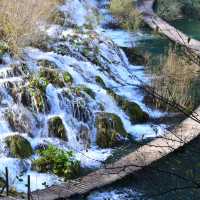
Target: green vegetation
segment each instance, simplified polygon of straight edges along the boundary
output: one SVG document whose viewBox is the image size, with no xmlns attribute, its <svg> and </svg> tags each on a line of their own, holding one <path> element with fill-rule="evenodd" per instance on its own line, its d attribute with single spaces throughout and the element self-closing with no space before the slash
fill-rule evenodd
<svg viewBox="0 0 200 200">
<path fill-rule="evenodd" d="M 55 69 L 43 68 L 41 68 L 39 74 L 40 80 L 44 82 L 44 86 L 47 86 L 49 82 L 50 83 L 54 84 L 56 86 L 63 87 L 67 84 L 72 84 L 73 80 L 72 75 L 71 77 L 70 73 L 66 72 L 62 72 Z"/>
<path fill-rule="evenodd" d="M 66 180 L 69 179 L 75 178 L 80 175 L 80 171 L 81 167 L 80 166 L 80 162 L 76 160 L 75 159 L 72 151 L 66 151 L 59 149 L 56 147 L 52 145 L 49 145 L 47 149 L 39 150 L 38 153 L 41 157 L 36 160 L 33 161 L 32 168 L 40 172 L 52 172 L 57 175 L 61 177 L 64 177 Z"/>
<path fill-rule="evenodd" d="M 10 52 L 11 52 L 16 56 L 21 54 L 23 47 L 24 47 L 33 43 L 37 43 L 43 35 L 38 29 L 38 21 L 47 21 L 53 13 L 55 16 L 55 12 L 57 4 L 63 2 L 63 0 L 33 0 L 35 1 L 29 0 L 0 0 L 1 7 L 0 8 L 0 37 L 2 41 L 6 43 L 9 48 Z"/>
<path fill-rule="evenodd" d="M 132 30 L 136 30 L 137 29 L 141 26 L 142 22 L 142 17 L 138 10 L 136 8 L 133 2 L 133 0 L 112 0 L 110 6 L 110 10 L 113 15 L 118 19 L 120 26 L 126 29 Z"/>
<path fill-rule="evenodd" d="M 167 0 L 169 1 L 163 0 L 157 0 L 157 6 L 156 4 L 158 14 L 162 17 L 167 20 L 173 20 L 182 17 L 190 17 L 200 19 L 200 12 L 199 14 L 200 6 L 200 0 Z"/>
<path fill-rule="evenodd" d="M 93 90 L 89 88 L 84 85 L 79 85 L 75 87 L 72 87 L 71 89 L 75 94 L 76 92 L 76 95 L 80 96 L 81 92 L 83 92 L 90 96 L 91 98 L 95 99 L 95 95 L 96 97 L 95 92 L 91 91 Z"/>
<path fill-rule="evenodd" d="M 41 78 L 39 79 L 35 77 L 32 77 L 29 82 L 29 86 L 28 89 L 30 97 L 34 100 L 33 102 L 35 107 L 38 112 L 44 112 L 47 108 L 46 93 L 45 91 L 48 84 L 48 81 L 45 79 Z"/>
<path fill-rule="evenodd" d="M 153 73 L 156 78 L 152 80 L 151 85 L 155 90 L 156 93 L 172 102 L 175 102 L 190 111 L 195 108 L 198 104 L 199 94 L 198 89 L 193 90 L 195 79 L 198 83 L 198 76 L 199 66 L 190 61 L 184 54 L 182 55 L 175 49 L 170 48 L 166 54 L 167 55 L 160 57 L 156 57 L 159 62 L 155 68 L 155 63 L 151 64 L 150 62 L 147 66 L 151 66 L 150 69 L 150 73 Z M 145 103 L 152 105 L 154 105 L 160 109 L 169 110 L 171 109 L 171 106 L 168 106 L 164 103 L 158 99 L 146 96 Z"/>
<path fill-rule="evenodd" d="M 9 47 L 6 42 L 0 40 L 0 59 L 1 57 L 1 56 L 9 50 Z"/>
<path fill-rule="evenodd" d="M 14 157 L 24 159 L 29 157 L 33 154 L 33 150 L 30 143 L 23 137 L 19 135 L 12 135 L 14 136 L 10 136 L 6 137 L 5 142 L 9 150 L 11 155 Z"/>
</svg>

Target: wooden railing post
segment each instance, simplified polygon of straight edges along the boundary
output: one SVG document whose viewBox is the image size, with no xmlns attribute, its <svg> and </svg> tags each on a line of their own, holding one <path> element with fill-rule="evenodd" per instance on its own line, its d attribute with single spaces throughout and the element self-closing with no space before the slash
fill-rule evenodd
<svg viewBox="0 0 200 200">
<path fill-rule="evenodd" d="M 27 199 L 30 200 L 31 200 L 31 194 L 30 181 L 30 175 L 28 175 L 27 184 Z"/>
<path fill-rule="evenodd" d="M 6 182 L 6 194 L 8 197 L 9 193 L 9 176 L 8 169 L 6 166 L 5 170 Z"/>
</svg>

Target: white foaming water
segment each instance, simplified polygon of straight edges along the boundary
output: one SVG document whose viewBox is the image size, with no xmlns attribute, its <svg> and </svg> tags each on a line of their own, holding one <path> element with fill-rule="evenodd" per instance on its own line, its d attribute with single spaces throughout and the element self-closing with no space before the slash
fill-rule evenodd
<svg viewBox="0 0 200 200">
<path fill-rule="evenodd" d="M 115 190 L 100 192 L 94 192 L 90 194 L 87 198 L 87 200 L 141 200 L 142 198 L 141 199 L 141 194 L 139 192 L 132 190 L 134 189 L 130 189 L 126 188 L 128 189 L 122 189 L 116 190 L 115 188 Z"/>
</svg>

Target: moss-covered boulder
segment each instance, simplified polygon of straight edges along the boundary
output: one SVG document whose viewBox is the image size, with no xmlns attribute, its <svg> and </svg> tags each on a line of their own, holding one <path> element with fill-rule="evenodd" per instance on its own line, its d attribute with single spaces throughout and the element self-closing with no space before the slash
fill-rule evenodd
<svg viewBox="0 0 200 200">
<path fill-rule="evenodd" d="M 114 98 L 118 105 L 119 106 L 123 109 L 125 113 L 129 116 L 132 123 L 143 123 L 147 121 L 148 121 L 149 117 L 148 113 L 144 112 L 138 104 L 134 102 L 132 102 L 128 100 L 124 97 L 116 94 L 113 90 L 109 89 L 107 89 L 107 92 Z"/>
<path fill-rule="evenodd" d="M 49 83 L 47 79 L 40 78 L 36 77 L 32 77 L 29 79 L 29 83 L 28 88 L 23 88 L 26 90 L 28 89 L 28 93 L 26 91 L 26 95 L 28 94 L 30 97 L 26 96 L 27 97 L 24 96 L 25 99 L 31 99 L 31 107 L 33 108 L 38 112 L 44 112 L 49 110 L 49 107 L 46 95 L 46 88 L 48 84 Z"/>
<path fill-rule="evenodd" d="M 46 82 L 46 84 L 51 83 L 54 85 L 61 87 L 63 87 L 67 84 L 72 84 L 73 80 L 72 76 L 67 72 L 62 73 L 62 72 L 55 69 L 43 68 L 41 68 L 39 74 L 40 79 Z"/>
<path fill-rule="evenodd" d="M 31 112 L 27 109 L 21 106 L 16 107 L 18 108 L 14 107 L 6 110 L 5 115 L 5 117 L 9 123 L 10 127 L 13 130 L 11 131 L 22 133 L 28 133 L 30 136 L 32 133 L 32 129 L 33 131 L 34 126 L 36 123 L 35 119 Z"/>
<path fill-rule="evenodd" d="M 12 135 L 14 136 L 9 136 L 5 138 L 5 142 L 9 150 L 12 157 L 14 157 L 24 159 L 29 157 L 33 154 L 33 150 L 31 146 L 31 145 L 28 140 L 23 137 L 19 135 Z"/>
<path fill-rule="evenodd" d="M 54 62 L 47 60 L 38 60 L 37 65 L 38 63 L 39 67 L 41 67 L 42 69 L 42 67 L 46 68 L 53 69 L 57 68 L 57 66 Z"/>
<path fill-rule="evenodd" d="M 103 88 L 106 89 L 106 86 L 103 80 L 100 76 L 96 76 L 95 79 L 96 83 Z"/>
<path fill-rule="evenodd" d="M 95 99 L 95 92 L 93 92 L 93 90 L 89 88 L 84 85 L 79 85 L 75 87 L 73 87 L 71 88 L 72 92 L 74 92 L 76 95 L 81 96 L 81 93 L 85 93 L 91 97 L 91 98 Z"/>
<path fill-rule="evenodd" d="M 79 141 L 79 143 L 85 148 L 83 149 L 87 149 L 90 148 L 91 142 L 90 134 L 90 130 L 86 125 L 82 124 L 81 123 L 78 134 L 77 135 L 77 141 Z"/>
<path fill-rule="evenodd" d="M 96 123 L 95 121 L 97 133 L 96 137 L 96 141 L 97 145 L 103 148 L 107 148 L 116 146 L 120 144 L 123 140 L 124 138 L 128 136 L 128 135 L 119 116 L 116 115 L 112 113 L 107 113 L 101 112 L 103 113 L 98 113 L 96 117 Z"/>
<path fill-rule="evenodd" d="M 50 119 L 49 118 L 48 124 L 48 128 L 49 136 L 54 137 L 56 137 L 62 139 L 66 141 L 68 140 L 67 133 L 66 129 L 65 128 L 61 118 L 59 116 L 55 116 L 57 117 L 54 117 Z"/>
</svg>

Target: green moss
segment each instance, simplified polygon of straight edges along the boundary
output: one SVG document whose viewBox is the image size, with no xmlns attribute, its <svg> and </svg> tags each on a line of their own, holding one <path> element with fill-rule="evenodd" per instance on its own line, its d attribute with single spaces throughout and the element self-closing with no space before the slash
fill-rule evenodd
<svg viewBox="0 0 200 200">
<path fill-rule="evenodd" d="M 46 110 L 47 110 L 47 106 L 46 93 L 46 88 L 49 83 L 48 80 L 45 79 L 41 77 L 41 78 L 32 77 L 29 82 L 28 90 L 31 97 L 32 98 L 34 99 L 34 103 L 37 110 L 37 111 L 42 112 Z"/>
<path fill-rule="evenodd" d="M 105 90 L 106 86 L 103 80 L 100 76 L 96 76 L 95 78 L 96 82 L 97 83 L 103 88 L 104 88 Z"/>
<path fill-rule="evenodd" d="M 58 117 L 54 117 L 50 119 L 49 118 L 48 125 L 48 129 L 50 136 L 56 137 L 62 139 L 66 141 L 68 140 L 67 135 L 67 133 L 61 118 L 57 116 Z"/>
<path fill-rule="evenodd" d="M 12 135 L 14 136 L 10 136 L 6 137 L 5 141 L 7 146 L 9 149 L 12 156 L 18 158 L 24 159 L 29 157 L 33 154 L 33 150 L 30 143 L 23 137 L 19 135 Z"/>
<path fill-rule="evenodd" d="M 41 67 L 39 74 L 40 80 L 47 80 L 45 81 L 48 85 L 48 83 L 51 83 L 55 85 L 60 87 L 64 87 L 66 83 L 67 84 L 72 84 L 73 80 L 72 76 L 67 72 L 61 73 L 63 72 L 54 69 L 42 68 Z"/>
<path fill-rule="evenodd" d="M 38 154 L 42 157 L 32 162 L 32 168 L 40 172 L 52 172 L 57 175 L 65 178 L 66 179 L 70 179 L 78 177 L 80 174 L 80 162 L 76 160 L 75 159 L 72 151 L 68 151 L 66 152 L 63 150 L 59 149 L 56 147 L 52 145 L 49 145 L 47 149 L 42 150 L 38 151 Z"/>
<path fill-rule="evenodd" d="M 64 72 L 63 77 L 63 78 L 65 82 L 65 83 L 70 84 L 74 83 L 73 82 L 73 79 L 70 73 L 68 72 Z"/>
<path fill-rule="evenodd" d="M 94 92 L 89 88 L 83 85 L 79 85 L 77 86 L 72 88 L 72 92 L 73 91 L 78 95 L 80 95 L 81 92 L 83 92 L 87 94 L 92 98 L 95 99 L 95 95 L 96 96 Z"/>
<path fill-rule="evenodd" d="M 96 142 L 100 147 L 105 148 L 113 147 L 121 143 L 121 139 L 127 137 L 128 135 L 119 116 L 116 115 L 112 113 L 99 113 L 96 118 L 96 122 L 97 136 Z"/>
<path fill-rule="evenodd" d="M 1 56 L 5 53 L 9 51 L 9 47 L 7 43 L 3 41 L 0 40 L 0 56 Z"/>
<path fill-rule="evenodd" d="M 118 105 L 119 106 L 123 109 L 125 113 L 129 116 L 132 123 L 142 123 L 146 122 L 149 118 L 149 115 L 141 109 L 139 105 L 137 103 L 129 101 L 123 97 L 119 95 L 118 95 L 111 89 L 107 89 L 107 92 L 114 98 Z"/>
</svg>

